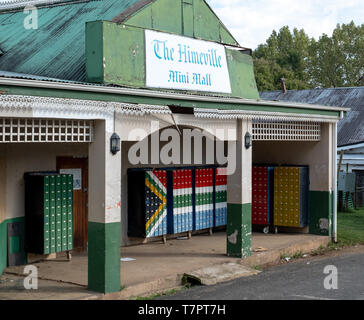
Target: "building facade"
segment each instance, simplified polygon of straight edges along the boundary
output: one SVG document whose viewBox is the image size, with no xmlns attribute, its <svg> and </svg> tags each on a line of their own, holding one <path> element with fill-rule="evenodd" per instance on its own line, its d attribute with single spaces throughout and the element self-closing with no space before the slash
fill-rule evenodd
<svg viewBox="0 0 364 320">
<path fill-rule="evenodd" d="M 0 270 L 4 270 L 13 251 L 8 231 L 13 223 L 25 224 L 24 177 L 25 172 L 72 172 L 74 180 L 73 201 L 74 246 L 80 250 L 88 249 L 88 282 L 90 290 L 106 293 L 120 291 L 120 247 L 145 241 L 128 236 L 128 171 L 143 168 L 164 169 L 219 165 L 232 170 L 227 176 L 227 255 L 243 259 L 251 254 L 252 220 L 252 165 L 270 164 L 281 166 L 305 166 L 309 168 L 309 220 L 301 232 L 336 237 L 335 207 L 337 123 L 349 109 L 287 102 L 265 101 L 260 99 L 255 82 L 251 50 L 241 47 L 205 2 L 201 0 L 165 0 L 147 1 L 91 0 L 81 1 L 31 2 L 37 8 L 37 29 L 24 29 L 24 3 L 11 2 L 2 8 L 0 38 L 0 159 Z M 203 136 L 202 145 L 194 149 L 196 142 L 183 149 L 175 147 L 184 143 L 184 130 Z M 223 151 L 208 153 L 211 145 Z M 113 140 L 116 133 L 121 142 Z M 200 150 L 201 158 L 195 157 Z"/>
<path fill-rule="evenodd" d="M 364 173 L 364 105 L 364 87 L 351 87 L 349 88 L 336 88 L 305 90 L 290 90 L 285 93 L 280 91 L 266 92 L 261 93 L 261 98 L 269 100 L 290 101 L 292 102 L 318 104 L 328 106 L 350 108 L 350 112 L 338 123 L 338 137 L 337 160 L 340 167 L 339 171 L 347 173 L 356 173 L 356 191 L 355 202 L 357 206 L 364 206 L 364 190 L 363 192 L 364 183 L 363 179 Z"/>
</svg>

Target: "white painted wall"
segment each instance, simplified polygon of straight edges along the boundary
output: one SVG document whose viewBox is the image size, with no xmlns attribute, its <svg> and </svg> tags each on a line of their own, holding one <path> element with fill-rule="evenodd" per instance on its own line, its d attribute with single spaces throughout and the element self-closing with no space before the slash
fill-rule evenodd
<svg viewBox="0 0 364 320">
<path fill-rule="evenodd" d="M 5 215 L 6 219 L 20 217 L 24 216 L 24 181 L 23 176 L 25 172 L 34 171 L 52 171 L 56 170 L 56 156 L 69 156 L 88 157 L 88 144 L 57 143 L 53 144 L 43 143 L 27 143 L 25 144 L 0 144 L 0 156 L 0 165 L 6 165 L 5 192 Z M 4 180 L 1 181 L 0 194 L 4 184 Z M 1 203 L 0 205 L 0 213 L 1 211 Z M 1 159 L 6 159 L 2 162 Z M 3 199 L 0 195 L 0 200 Z"/>
<path fill-rule="evenodd" d="M 253 143 L 253 164 L 259 164 L 293 165 L 310 165 L 310 190 L 315 191 L 333 191 L 333 178 L 332 174 L 333 170 L 333 145 L 332 124 L 322 124 L 322 134 L 320 142 L 286 142 L 274 141 L 270 142 L 266 141 L 263 142 L 257 141 Z"/>
</svg>

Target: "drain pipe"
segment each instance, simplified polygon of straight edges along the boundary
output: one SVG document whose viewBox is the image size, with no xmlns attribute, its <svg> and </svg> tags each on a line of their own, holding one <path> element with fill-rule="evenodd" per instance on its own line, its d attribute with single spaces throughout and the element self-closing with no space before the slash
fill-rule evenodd
<svg viewBox="0 0 364 320">
<path fill-rule="evenodd" d="M 333 193 L 334 191 L 333 200 L 333 230 L 332 239 L 335 244 L 338 240 L 337 235 L 337 193 L 338 185 L 337 187 L 338 179 L 338 172 L 337 167 L 338 169 L 337 156 L 337 126 L 338 128 L 337 121 L 334 126 L 334 177 L 334 188 Z M 342 119 L 342 114 L 340 118 Z"/>
</svg>

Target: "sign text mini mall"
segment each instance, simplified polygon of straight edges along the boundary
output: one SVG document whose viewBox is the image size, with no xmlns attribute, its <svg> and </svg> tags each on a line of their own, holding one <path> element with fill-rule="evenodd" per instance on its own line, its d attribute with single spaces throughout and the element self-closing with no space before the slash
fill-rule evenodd
<svg viewBox="0 0 364 320">
<path fill-rule="evenodd" d="M 146 78 L 147 86 L 152 87 L 187 90 L 231 93 L 230 80 L 227 64 L 225 48 L 219 44 L 207 41 L 203 41 L 185 37 L 152 31 L 147 29 L 145 33 L 146 39 Z"/>
</svg>

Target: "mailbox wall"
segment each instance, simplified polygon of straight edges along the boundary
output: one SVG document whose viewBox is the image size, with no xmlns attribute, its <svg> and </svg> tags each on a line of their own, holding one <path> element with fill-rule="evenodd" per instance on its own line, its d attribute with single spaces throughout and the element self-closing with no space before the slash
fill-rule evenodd
<svg viewBox="0 0 364 320">
<path fill-rule="evenodd" d="M 278 165 L 305 165 L 309 166 L 310 187 L 309 198 L 309 213 L 310 215 L 309 232 L 313 234 L 324 235 L 331 235 L 331 231 L 333 210 L 333 198 L 335 166 L 333 164 L 335 157 L 333 145 L 333 124 L 322 124 L 321 135 L 321 141 L 317 142 L 309 142 L 265 141 L 257 141 L 253 143 L 253 163 L 258 164 L 264 164 L 268 163 Z"/>
<path fill-rule="evenodd" d="M 24 202 L 24 180 L 23 176 L 25 172 L 34 171 L 52 171 L 56 170 L 56 156 L 66 156 L 87 157 L 88 153 L 88 144 L 74 144 L 70 143 L 64 144 L 57 144 L 47 143 L 36 144 L 0 144 L 0 225 L 0 274 L 6 266 L 7 262 L 7 224 L 15 222 L 20 222 L 24 223 L 25 219 Z"/>
</svg>

